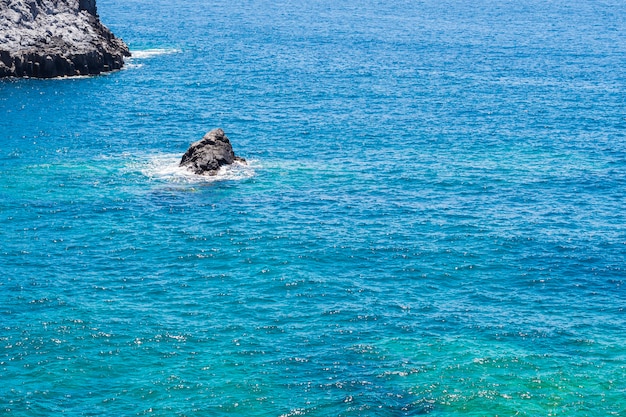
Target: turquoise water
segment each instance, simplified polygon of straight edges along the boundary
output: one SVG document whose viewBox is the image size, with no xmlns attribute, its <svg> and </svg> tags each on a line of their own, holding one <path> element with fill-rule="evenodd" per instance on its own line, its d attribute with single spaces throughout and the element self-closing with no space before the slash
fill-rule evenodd
<svg viewBox="0 0 626 417">
<path fill-rule="evenodd" d="M 0 89 L 0 414 L 9 416 L 78 415 L 221 416 L 601 416 L 626 414 L 626 71 L 626 5 L 617 1 L 442 2 L 436 1 L 361 2 L 311 1 L 188 2 L 99 0 L 99 16 L 135 52 L 126 69 L 106 76 L 58 80 L 3 80 Z M 209 179 L 187 174 L 176 166 L 188 145 L 216 126 L 225 129 L 237 153 L 250 161 Z"/>
</svg>

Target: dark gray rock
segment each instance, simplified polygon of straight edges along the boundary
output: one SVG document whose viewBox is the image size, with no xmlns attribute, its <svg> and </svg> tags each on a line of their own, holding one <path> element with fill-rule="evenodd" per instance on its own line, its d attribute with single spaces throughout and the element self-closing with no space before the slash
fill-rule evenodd
<svg viewBox="0 0 626 417">
<path fill-rule="evenodd" d="M 100 22 L 97 15 L 96 0 L 0 0 L 0 77 L 29 77 L 46 78 L 81 75 L 91 75 L 119 69 L 124 65 L 124 57 L 131 56 L 127 45 Z"/>
<path fill-rule="evenodd" d="M 222 129 L 218 128 L 209 132 L 200 140 L 191 144 L 189 148 L 182 158 L 180 164 L 181 167 L 186 167 L 191 171 L 198 175 L 215 175 L 220 168 L 225 165 L 229 165 L 235 162 L 246 163 L 245 159 L 239 157 L 234 154 L 230 141 Z"/>
<path fill-rule="evenodd" d="M 97 13 L 96 0 L 79 0 L 79 10 L 85 10 L 91 14 L 97 17 Z"/>
</svg>

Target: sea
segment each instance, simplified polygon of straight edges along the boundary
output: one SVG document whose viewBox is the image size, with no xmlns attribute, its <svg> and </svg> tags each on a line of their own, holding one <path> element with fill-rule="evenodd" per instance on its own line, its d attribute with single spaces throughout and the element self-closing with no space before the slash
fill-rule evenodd
<svg viewBox="0 0 626 417">
<path fill-rule="evenodd" d="M 0 416 L 386 416 L 626 416 L 626 3 L 620 0 L 503 0 L 244 0 L 240 1 L 98 0 L 99 18 L 132 49 L 124 70 L 106 75 L 48 80 L 0 80 Z M 196 176 L 177 165 L 189 145 L 214 128 L 223 128 L 238 155 L 248 160 L 209 176 Z"/>
</svg>

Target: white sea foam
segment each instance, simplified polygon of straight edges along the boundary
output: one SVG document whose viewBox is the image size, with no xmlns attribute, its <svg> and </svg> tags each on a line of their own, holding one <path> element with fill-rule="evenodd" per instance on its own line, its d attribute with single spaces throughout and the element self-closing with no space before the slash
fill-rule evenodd
<svg viewBox="0 0 626 417">
<path fill-rule="evenodd" d="M 145 65 L 141 61 L 152 58 L 162 55 L 166 55 L 180 53 L 182 50 L 171 48 L 153 48 L 155 49 L 137 50 L 131 51 L 131 57 L 127 59 L 125 64 L 124 69 L 136 69 L 141 68 Z"/>
<path fill-rule="evenodd" d="M 152 58 L 156 56 L 173 54 L 180 53 L 182 50 L 171 48 L 154 48 L 156 49 L 151 49 L 131 51 L 131 59 L 145 59 Z"/>
<path fill-rule="evenodd" d="M 254 166 L 254 161 L 250 161 L 246 164 L 237 162 L 231 165 L 220 168 L 216 175 L 197 175 L 185 168 L 179 166 L 180 155 L 157 155 L 151 156 L 146 160 L 138 163 L 136 167 L 144 175 L 152 179 L 174 183 L 208 183 L 220 181 L 248 179 L 255 175 Z"/>
<path fill-rule="evenodd" d="M 143 66 L 143 64 L 138 64 L 128 61 L 130 62 L 125 63 L 124 67 L 121 69 L 135 69 L 142 68 Z"/>
</svg>

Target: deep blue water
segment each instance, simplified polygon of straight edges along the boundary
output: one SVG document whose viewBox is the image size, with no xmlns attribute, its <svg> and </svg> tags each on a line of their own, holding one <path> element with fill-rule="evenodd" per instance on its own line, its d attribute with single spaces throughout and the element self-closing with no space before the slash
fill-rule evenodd
<svg viewBox="0 0 626 417">
<path fill-rule="evenodd" d="M 3 80 L 0 88 L 0 415 L 311 416 L 599 416 L 626 415 L 626 5 L 620 1 L 479 2 L 403 1 L 227 1 L 98 0 L 100 17 L 135 53 L 125 70 L 105 76 L 58 80 Z M 222 127 L 249 166 L 230 169 L 215 178 L 194 177 L 176 167 L 187 146 L 214 127 Z"/>
</svg>

